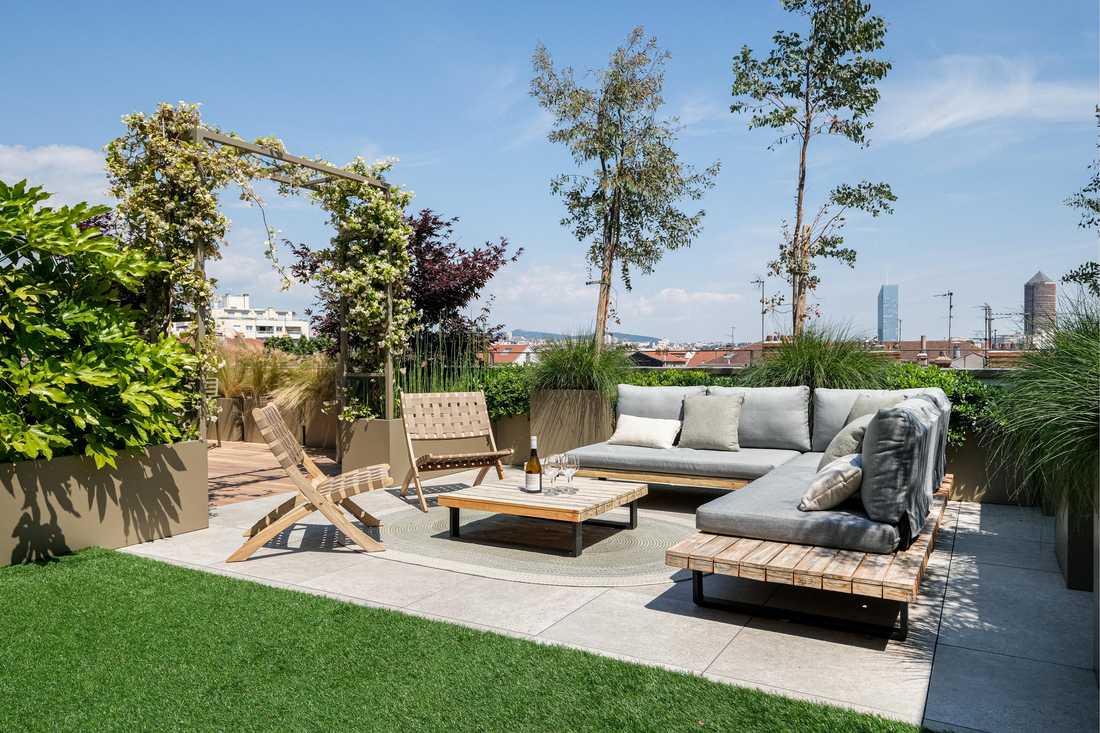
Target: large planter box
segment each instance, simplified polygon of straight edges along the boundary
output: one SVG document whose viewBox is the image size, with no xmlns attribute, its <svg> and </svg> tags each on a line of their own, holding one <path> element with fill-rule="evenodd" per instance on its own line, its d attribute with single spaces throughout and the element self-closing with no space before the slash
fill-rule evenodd
<svg viewBox="0 0 1100 733">
<path fill-rule="evenodd" d="M 949 446 L 947 454 L 947 472 L 955 475 L 955 481 L 952 498 L 956 500 L 998 504 L 1031 504 L 1024 497 L 1014 497 L 1018 482 L 1010 471 L 995 471 L 991 474 L 988 464 L 988 449 L 981 445 L 979 436 L 967 432 L 964 443 L 961 447 Z"/>
<path fill-rule="evenodd" d="M 529 456 L 530 448 L 531 423 L 528 415 L 507 416 L 492 422 L 494 436 L 498 449 L 509 449 L 513 451 L 512 456 L 504 461 L 507 465 L 523 465 Z"/>
<path fill-rule="evenodd" d="M 1068 588 L 1075 590 L 1088 591 L 1094 590 L 1094 574 L 1095 552 L 1094 535 L 1095 531 L 1093 516 L 1071 513 L 1062 505 L 1055 515 L 1055 550 L 1059 565 Z"/>
<path fill-rule="evenodd" d="M 121 452 L 117 458 L 117 469 L 106 466 L 98 470 L 90 457 L 73 456 L 0 465 L 0 566 L 43 560 L 92 546 L 117 548 L 208 527 L 207 472 L 207 446 L 198 440 Z"/>
<path fill-rule="evenodd" d="M 611 402 L 605 397 L 596 391 L 572 390 L 547 390 L 534 393 L 531 397 L 531 434 L 538 436 L 540 455 L 547 456 L 566 451 L 582 446 L 607 440 L 613 433 Z"/>
</svg>

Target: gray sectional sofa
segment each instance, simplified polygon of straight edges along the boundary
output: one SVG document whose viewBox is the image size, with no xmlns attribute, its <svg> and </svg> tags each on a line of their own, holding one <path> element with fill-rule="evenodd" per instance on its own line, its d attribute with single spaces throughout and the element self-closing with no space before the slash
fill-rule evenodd
<svg viewBox="0 0 1100 733">
<path fill-rule="evenodd" d="M 680 419 L 685 396 L 743 394 L 738 426 L 739 451 L 690 449 L 676 445 L 667 449 L 597 443 L 570 451 L 580 460 L 582 473 L 610 478 L 644 478 L 651 483 L 707 485 L 737 489 L 697 508 L 697 529 L 709 533 L 885 554 L 908 546 L 924 524 L 935 492 L 945 474 L 947 428 L 952 406 L 940 388 L 885 391 L 818 389 L 811 395 L 809 388 L 643 387 L 619 385 L 617 414 L 662 419 Z M 836 509 L 804 512 L 797 507 L 831 441 L 842 428 L 860 395 L 893 395 L 903 401 L 877 411 L 864 436 L 863 485 L 858 494 Z"/>
</svg>

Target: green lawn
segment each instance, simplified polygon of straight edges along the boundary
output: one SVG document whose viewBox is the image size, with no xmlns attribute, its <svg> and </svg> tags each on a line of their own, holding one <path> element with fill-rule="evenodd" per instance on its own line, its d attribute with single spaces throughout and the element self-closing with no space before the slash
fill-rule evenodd
<svg viewBox="0 0 1100 733">
<path fill-rule="evenodd" d="M 331 730 L 426 731 L 449 730 L 510 731 L 776 731 L 913 731 L 912 727 L 874 717 L 714 683 L 698 678 L 379 610 L 184 569 L 108 551 L 88 550 L 47 565 L 0 569 L 0 730 Z"/>
</svg>

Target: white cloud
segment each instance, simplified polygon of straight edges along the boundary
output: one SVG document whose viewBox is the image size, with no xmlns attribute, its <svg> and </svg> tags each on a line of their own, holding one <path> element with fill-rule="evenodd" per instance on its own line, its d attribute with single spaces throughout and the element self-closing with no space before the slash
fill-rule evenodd
<svg viewBox="0 0 1100 733">
<path fill-rule="evenodd" d="M 1090 119 L 1096 100 L 1095 84 L 1040 79 L 1035 65 L 1026 60 L 994 56 L 950 55 L 933 61 L 923 80 L 885 86 L 873 136 L 886 140 L 917 141 L 946 131 L 998 120 L 1037 120 L 1050 122 L 1085 121 Z"/>
<path fill-rule="evenodd" d="M 49 204 L 73 204 L 83 201 L 96 204 L 107 203 L 109 197 L 102 152 L 88 148 L 66 145 L 48 145 L 29 148 L 21 145 L 0 145 L 0 179 L 10 184 L 26 178 L 31 185 L 40 186 L 54 195 Z"/>
</svg>

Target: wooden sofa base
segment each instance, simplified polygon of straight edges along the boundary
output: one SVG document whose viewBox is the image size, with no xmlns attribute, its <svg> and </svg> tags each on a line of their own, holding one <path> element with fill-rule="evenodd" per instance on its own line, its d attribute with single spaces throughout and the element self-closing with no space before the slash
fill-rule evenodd
<svg viewBox="0 0 1100 733">
<path fill-rule="evenodd" d="M 934 496 L 929 521 L 908 549 L 888 554 L 880 554 L 728 536 L 698 532 L 670 548 L 666 553 L 666 565 L 691 570 L 693 574 L 693 596 L 700 605 L 721 606 L 747 612 L 744 605 L 707 599 L 703 592 L 703 575 L 712 573 L 736 576 L 759 581 L 792 585 L 895 601 L 901 604 L 902 627 L 874 627 L 827 617 L 812 617 L 821 625 L 852 627 L 857 625 L 866 633 L 878 633 L 888 629 L 887 636 L 904 639 L 907 622 L 907 604 L 918 597 L 920 581 L 934 546 L 935 538 L 953 487 L 953 475 L 948 473 Z M 811 615 L 770 608 L 765 613 L 795 620 Z"/>
<path fill-rule="evenodd" d="M 585 477 L 632 482 L 644 482 L 650 484 L 680 486 L 702 487 L 726 490 L 734 490 L 742 488 L 749 484 L 750 480 L 661 473 L 593 468 L 581 468 L 575 475 Z"/>
</svg>

